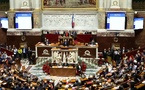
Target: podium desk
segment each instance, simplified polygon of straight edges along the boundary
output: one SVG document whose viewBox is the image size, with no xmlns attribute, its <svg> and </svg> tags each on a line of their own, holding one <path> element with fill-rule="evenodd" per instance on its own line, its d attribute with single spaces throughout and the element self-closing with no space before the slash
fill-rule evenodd
<svg viewBox="0 0 145 90">
<path fill-rule="evenodd" d="M 36 56 L 37 57 L 51 57 L 52 56 L 51 53 L 51 48 L 52 50 L 53 46 L 46 46 L 48 45 L 43 46 L 39 45 L 40 46 L 35 46 Z"/>
<path fill-rule="evenodd" d="M 98 58 L 98 44 L 94 46 L 77 46 L 78 50 L 78 56 L 85 58 Z"/>
<path fill-rule="evenodd" d="M 56 63 L 61 63 L 61 62 L 65 63 L 66 62 L 70 64 L 75 62 L 75 63 L 79 62 L 77 61 L 78 55 L 78 49 L 75 47 L 70 47 L 64 48 L 66 47 L 61 48 L 63 47 L 59 48 L 55 48 L 55 47 L 51 49 L 52 55 L 52 64 L 55 60 Z"/>
<path fill-rule="evenodd" d="M 65 77 L 76 76 L 76 68 L 65 68 L 61 67 L 63 68 L 50 68 L 50 76 L 64 76 Z"/>
</svg>

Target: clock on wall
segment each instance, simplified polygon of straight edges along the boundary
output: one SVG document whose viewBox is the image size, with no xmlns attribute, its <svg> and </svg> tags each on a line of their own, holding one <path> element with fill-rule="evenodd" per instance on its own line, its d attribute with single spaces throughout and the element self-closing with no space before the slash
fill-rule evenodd
<svg viewBox="0 0 145 90">
<path fill-rule="evenodd" d="M 119 4 L 117 0 L 114 0 L 112 4 L 112 6 L 118 6 L 118 4 Z"/>
<path fill-rule="evenodd" d="M 24 1 L 23 4 L 23 6 L 28 6 L 28 2 L 26 1 Z"/>
<path fill-rule="evenodd" d="M 27 9 L 30 8 L 30 0 L 21 0 L 21 8 L 25 9 L 26 7 Z"/>
<path fill-rule="evenodd" d="M 26 40 L 26 36 L 24 35 L 22 35 L 21 38 L 22 41 L 25 41 Z"/>
</svg>

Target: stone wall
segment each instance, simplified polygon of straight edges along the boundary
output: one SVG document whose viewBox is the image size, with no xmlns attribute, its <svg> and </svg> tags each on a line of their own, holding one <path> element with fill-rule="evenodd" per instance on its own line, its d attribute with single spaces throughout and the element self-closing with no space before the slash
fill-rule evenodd
<svg viewBox="0 0 145 90">
<path fill-rule="evenodd" d="M 6 44 L 7 40 L 7 34 L 6 36 L 7 30 L 8 29 L 1 29 L 0 27 L 0 44 Z"/>
</svg>

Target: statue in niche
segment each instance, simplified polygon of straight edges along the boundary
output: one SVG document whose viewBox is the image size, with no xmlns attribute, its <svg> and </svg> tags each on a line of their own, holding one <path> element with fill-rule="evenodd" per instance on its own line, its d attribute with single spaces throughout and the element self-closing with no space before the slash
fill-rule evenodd
<svg viewBox="0 0 145 90">
<path fill-rule="evenodd" d="M 96 0 L 43 0 L 43 8 L 96 8 Z"/>
</svg>

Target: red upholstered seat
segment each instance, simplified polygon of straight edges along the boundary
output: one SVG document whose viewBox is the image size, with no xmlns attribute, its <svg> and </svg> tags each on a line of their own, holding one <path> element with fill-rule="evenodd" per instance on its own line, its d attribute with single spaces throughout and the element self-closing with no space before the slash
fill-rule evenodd
<svg viewBox="0 0 145 90">
<path fill-rule="evenodd" d="M 48 74 L 50 74 L 50 66 L 47 66 L 45 72 Z"/>
<path fill-rule="evenodd" d="M 81 68 L 83 72 L 85 72 L 87 67 L 85 63 L 86 62 L 82 62 Z"/>
<path fill-rule="evenodd" d="M 104 64 L 105 63 L 109 63 L 108 60 L 105 60 L 101 58 L 98 60 L 98 65 L 100 66 Z"/>
<path fill-rule="evenodd" d="M 42 68 L 42 69 L 44 72 L 47 66 L 45 63 Z"/>
<path fill-rule="evenodd" d="M 50 72 L 50 65 L 49 67 L 48 62 L 47 62 L 43 65 L 42 69 L 45 73 L 49 74 Z"/>
<path fill-rule="evenodd" d="M 80 73 L 77 69 L 76 71 L 76 75 L 80 75 Z"/>
</svg>

